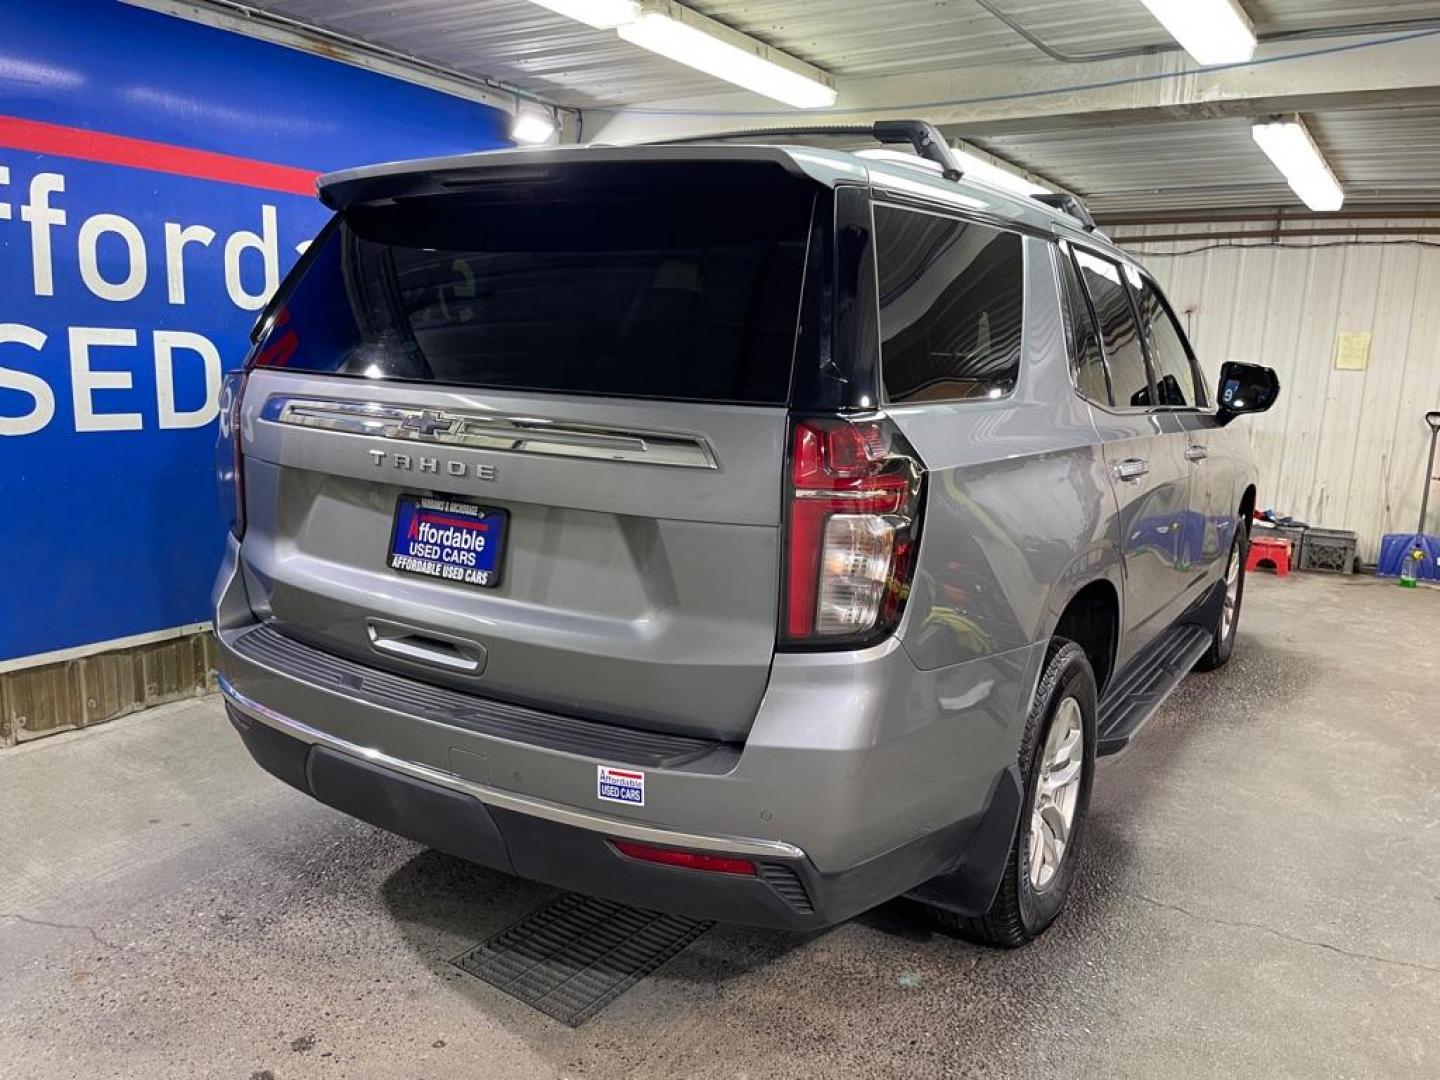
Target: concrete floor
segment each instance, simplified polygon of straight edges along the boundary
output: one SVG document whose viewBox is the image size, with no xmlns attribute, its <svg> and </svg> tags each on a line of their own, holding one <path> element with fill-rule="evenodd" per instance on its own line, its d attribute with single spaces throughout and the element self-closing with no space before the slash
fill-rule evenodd
<svg viewBox="0 0 1440 1080">
<path fill-rule="evenodd" d="M 1252 577 L 1236 660 L 1222 673 L 1192 676 L 1125 757 L 1101 768 L 1078 888 L 1066 913 L 1042 941 L 1017 953 L 989 952 L 940 933 L 903 900 L 814 938 L 719 926 L 582 1028 L 571 1031 L 452 968 L 446 961 L 546 901 L 551 890 L 471 867 L 344 818 L 267 778 L 248 760 L 213 699 L 177 705 L 0 755 L 0 1077 L 342 1077 L 1227 1076 L 1438 1076 L 1440 1063 L 1440 590 L 1410 592 L 1368 580 L 1294 575 L 1284 581 Z"/>
</svg>

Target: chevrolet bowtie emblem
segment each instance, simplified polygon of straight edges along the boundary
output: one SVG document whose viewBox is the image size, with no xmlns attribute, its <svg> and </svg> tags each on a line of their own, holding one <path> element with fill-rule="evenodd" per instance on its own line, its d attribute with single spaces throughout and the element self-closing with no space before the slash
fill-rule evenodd
<svg viewBox="0 0 1440 1080">
<path fill-rule="evenodd" d="M 437 411 L 426 410 L 418 414 L 406 418 L 400 426 L 404 431 L 413 432 L 422 436 L 433 436 L 440 433 L 449 433 L 455 425 L 455 420 Z"/>
</svg>

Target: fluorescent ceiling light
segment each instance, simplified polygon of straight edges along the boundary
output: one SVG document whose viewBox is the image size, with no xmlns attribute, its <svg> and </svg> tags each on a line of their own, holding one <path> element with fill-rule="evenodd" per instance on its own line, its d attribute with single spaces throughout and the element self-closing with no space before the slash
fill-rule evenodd
<svg viewBox="0 0 1440 1080">
<path fill-rule="evenodd" d="M 1028 197 L 1033 195 L 1050 193 L 1051 189 L 1031 182 L 1018 174 L 986 160 L 968 151 L 953 149 L 952 154 L 958 161 L 965 178 L 978 180 L 1013 193 Z"/>
<path fill-rule="evenodd" d="M 518 143 L 531 144 L 540 144 L 549 141 L 556 132 L 556 123 L 548 114 L 534 110 L 522 109 L 513 119 L 510 132 L 512 138 Z"/>
<path fill-rule="evenodd" d="M 587 24 L 598 29 L 612 29 L 624 23 L 633 21 L 639 16 L 639 4 L 634 0 L 532 0 L 532 2 L 562 15 Z"/>
<path fill-rule="evenodd" d="M 1198 64 L 1204 66 L 1249 61 L 1257 46 L 1250 18 L 1235 0 L 1141 0 L 1165 29 Z"/>
<path fill-rule="evenodd" d="M 1343 205 L 1343 191 L 1304 124 L 1297 117 L 1291 120 L 1253 124 L 1252 137 L 1287 181 L 1292 189 L 1309 208 L 1316 211 L 1336 211 Z"/>
<path fill-rule="evenodd" d="M 833 105 L 837 94 L 827 74 L 673 3 L 646 5 L 636 20 L 616 27 L 619 36 L 632 43 L 723 80 L 797 108 L 819 108 Z"/>
</svg>

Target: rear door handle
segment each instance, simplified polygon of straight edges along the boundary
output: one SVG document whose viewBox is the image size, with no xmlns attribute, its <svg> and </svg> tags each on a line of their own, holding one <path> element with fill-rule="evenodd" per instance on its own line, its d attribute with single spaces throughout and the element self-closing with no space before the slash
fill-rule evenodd
<svg viewBox="0 0 1440 1080">
<path fill-rule="evenodd" d="M 1149 472 L 1148 462 L 1139 458 L 1130 458 L 1118 462 L 1114 467 L 1115 475 L 1122 480 L 1137 480 Z"/>
<path fill-rule="evenodd" d="M 1196 445 L 1191 445 L 1185 450 L 1184 455 L 1187 460 L 1194 462 L 1199 462 L 1205 460 L 1208 456 L 1208 451 L 1204 446 Z"/>
</svg>

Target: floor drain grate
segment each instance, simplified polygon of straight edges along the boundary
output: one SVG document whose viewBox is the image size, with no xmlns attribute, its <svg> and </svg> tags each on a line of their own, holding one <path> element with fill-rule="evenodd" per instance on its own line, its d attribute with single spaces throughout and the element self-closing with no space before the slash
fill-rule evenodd
<svg viewBox="0 0 1440 1080">
<path fill-rule="evenodd" d="M 571 1027 L 577 1027 L 686 947 L 708 929 L 713 923 L 646 911 L 576 894 L 566 894 L 452 961 L 455 965 Z"/>
</svg>

